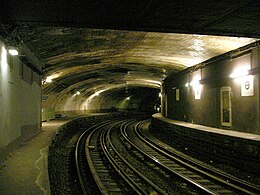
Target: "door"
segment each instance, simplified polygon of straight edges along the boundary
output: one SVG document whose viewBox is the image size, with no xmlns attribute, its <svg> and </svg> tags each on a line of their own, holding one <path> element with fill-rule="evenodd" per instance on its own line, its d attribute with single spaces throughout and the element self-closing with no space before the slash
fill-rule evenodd
<svg viewBox="0 0 260 195">
<path fill-rule="evenodd" d="M 222 87 L 221 90 L 221 124 L 222 126 L 231 127 L 232 125 L 232 115 L 231 98 L 231 88 L 229 87 Z"/>
</svg>

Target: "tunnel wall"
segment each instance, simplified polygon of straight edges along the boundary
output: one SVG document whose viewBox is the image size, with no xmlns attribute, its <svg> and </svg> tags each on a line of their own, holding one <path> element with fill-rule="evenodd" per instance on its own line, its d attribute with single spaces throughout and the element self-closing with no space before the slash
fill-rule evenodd
<svg viewBox="0 0 260 195">
<path fill-rule="evenodd" d="M 163 116 L 171 119 L 220 128 L 240 131 L 249 133 L 260 134 L 260 116 L 259 85 L 260 51 L 259 42 L 238 49 L 214 58 L 193 67 L 187 69 L 177 74 L 168 76 L 164 81 L 162 92 L 162 112 Z M 231 74 L 240 70 L 246 71 L 243 69 L 249 69 L 251 76 L 245 76 L 234 79 L 229 77 Z"/>
<path fill-rule="evenodd" d="M 93 113 L 123 111 L 137 111 L 149 113 L 154 114 L 156 112 L 154 107 L 158 108 L 160 104 L 158 94 L 159 96 L 159 89 L 152 88 L 146 87 L 131 87 L 135 89 L 132 94 L 124 95 L 122 97 L 122 90 L 124 91 L 126 89 L 118 90 L 109 90 L 98 95 L 92 94 L 86 96 L 84 93 L 76 94 L 69 93 L 64 91 L 60 95 L 53 93 L 49 93 L 43 101 L 43 108 L 55 108 L 55 113 L 63 113 L 76 112 L 80 111 L 80 113 Z"/>
<path fill-rule="evenodd" d="M 15 141 L 27 139 L 32 136 L 36 133 L 40 131 L 41 125 L 41 77 L 37 73 L 33 71 L 24 63 L 16 56 L 12 56 L 6 51 L 4 43 L 0 42 L 0 110 L 0 149 L 7 146 Z"/>
</svg>

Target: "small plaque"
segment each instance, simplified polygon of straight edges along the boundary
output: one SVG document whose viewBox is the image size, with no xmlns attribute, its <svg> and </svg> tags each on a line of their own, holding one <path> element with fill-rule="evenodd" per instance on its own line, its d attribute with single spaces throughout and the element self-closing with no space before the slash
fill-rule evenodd
<svg viewBox="0 0 260 195">
<path fill-rule="evenodd" d="M 250 76 L 246 76 L 241 83 L 241 96 L 253 96 L 254 94 L 254 82 L 253 77 L 251 74 Z"/>
</svg>

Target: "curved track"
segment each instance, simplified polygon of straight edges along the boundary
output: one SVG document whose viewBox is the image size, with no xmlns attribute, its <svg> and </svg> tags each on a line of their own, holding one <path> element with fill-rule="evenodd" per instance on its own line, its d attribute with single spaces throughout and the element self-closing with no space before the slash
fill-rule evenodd
<svg viewBox="0 0 260 195">
<path fill-rule="evenodd" d="M 141 130 L 146 121 L 139 122 L 134 119 L 118 119 L 113 121 L 109 120 L 94 126 L 83 133 L 78 141 L 76 149 L 75 156 L 80 183 L 82 188 L 83 194 L 87 194 L 84 179 L 86 172 L 83 170 L 89 168 L 101 194 L 149 194 L 153 192 L 160 194 L 186 193 L 199 194 L 203 193 L 212 194 L 256 194 L 260 193 L 259 188 L 204 164 L 199 161 L 177 151 L 165 149 L 165 146 L 160 145 L 155 141 L 151 139 Z"/>
<path fill-rule="evenodd" d="M 156 159 L 162 167 L 164 167 L 170 171 L 177 174 L 181 178 L 193 185 L 200 190 L 204 191 L 211 194 L 260 194 L 260 187 L 246 182 L 233 176 L 223 172 L 188 156 L 175 150 L 169 150 L 169 147 L 165 146 L 159 145 L 157 139 L 156 141 L 149 139 L 150 135 L 146 136 L 140 132 L 145 121 L 143 121 L 135 125 L 134 135 L 132 130 L 128 135 L 125 129 L 124 134 L 136 147 L 142 148 L 146 149 L 141 151 L 152 158 Z M 145 143 L 146 146 L 143 145 L 139 143 Z M 130 139 L 129 134 L 131 137 Z"/>
</svg>

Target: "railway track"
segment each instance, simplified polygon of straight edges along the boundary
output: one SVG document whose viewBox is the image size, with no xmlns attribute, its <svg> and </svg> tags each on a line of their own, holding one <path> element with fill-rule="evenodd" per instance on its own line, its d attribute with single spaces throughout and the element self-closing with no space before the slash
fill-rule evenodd
<svg viewBox="0 0 260 195">
<path fill-rule="evenodd" d="M 87 190 L 85 189 L 89 186 L 85 186 L 84 179 L 85 176 L 84 173 L 82 175 L 82 169 L 86 169 L 85 165 L 81 163 L 78 159 L 82 158 L 86 158 L 90 171 L 96 183 L 99 193 L 104 194 L 130 194 L 134 192 L 134 187 L 130 185 L 124 177 L 124 174 L 120 172 L 117 165 L 115 161 L 115 156 L 110 154 L 112 152 L 108 150 L 105 134 L 110 130 L 114 128 L 121 123 L 124 123 L 125 120 L 120 120 L 118 121 L 110 121 L 100 124 L 85 132 L 82 135 L 78 142 L 79 148 L 82 148 L 76 150 L 75 157 L 76 161 L 78 161 L 78 174 L 81 179 L 81 185 L 83 194 L 87 194 Z M 82 143 L 84 143 L 84 147 L 82 147 Z"/>
<path fill-rule="evenodd" d="M 179 176 L 179 177 L 192 185 L 200 191 L 203 191 L 210 194 L 260 194 L 260 187 L 249 183 L 223 172 L 208 165 L 181 153 L 175 150 L 169 151 L 169 148 L 158 144 L 158 140 L 154 142 L 146 137 L 141 133 L 140 128 L 142 127 L 143 121 L 135 125 L 134 131 L 127 131 L 126 127 L 122 132 L 126 138 L 132 145 L 146 156 L 150 158 L 155 160 L 162 168 L 166 169 Z"/>
<path fill-rule="evenodd" d="M 78 145 L 75 156 L 78 162 L 78 173 L 81 178 L 81 185 L 83 193 L 87 194 L 85 189 L 88 187 L 84 185 L 84 174 L 81 173 L 83 166 L 80 159 L 83 158 L 79 153 L 83 151 L 79 149 L 83 142 L 86 142 L 85 147 L 85 152 L 88 164 L 94 179 L 99 189 L 102 194 L 149 194 L 155 190 L 161 194 L 167 194 L 152 182 L 148 179 L 140 172 L 136 169 L 117 151 L 110 138 L 111 134 L 111 131 L 119 131 L 120 127 L 121 126 L 129 123 L 133 120 L 128 121 L 122 120 L 123 121 L 111 122 L 105 123 L 91 129 L 83 133 L 77 145 Z"/>
<path fill-rule="evenodd" d="M 85 147 L 85 143 L 87 138 L 92 132 L 101 127 L 107 125 L 112 122 L 109 120 L 108 120 L 93 126 L 88 129 L 82 133 L 77 142 L 75 150 L 75 161 L 78 178 L 81 188 L 83 194 L 88 194 L 87 192 L 87 188 L 88 188 L 86 180 L 89 179 L 85 176 L 89 173 L 85 170 L 88 170 L 87 163 L 88 163 L 85 154 L 86 152 Z M 97 189 L 97 186 L 96 187 Z"/>
<path fill-rule="evenodd" d="M 90 128 L 81 135 L 76 147 L 75 157 L 79 179 L 83 194 L 87 194 L 86 177 L 86 173 L 85 169 L 89 169 L 95 181 L 97 190 L 102 194 L 149 194 L 153 192 L 159 194 L 170 194 L 177 193 L 179 189 L 181 193 L 185 193 L 185 189 L 179 187 L 178 183 L 188 189 L 186 192 L 193 194 L 260 194 L 260 189 L 256 186 L 252 185 L 242 181 L 232 176 L 219 171 L 185 155 L 177 151 L 171 151 L 151 140 L 140 131 L 144 122 L 139 122 L 135 119 L 128 120 L 124 119 L 119 119 L 111 121 L 110 120 L 103 122 Z"/>
</svg>

